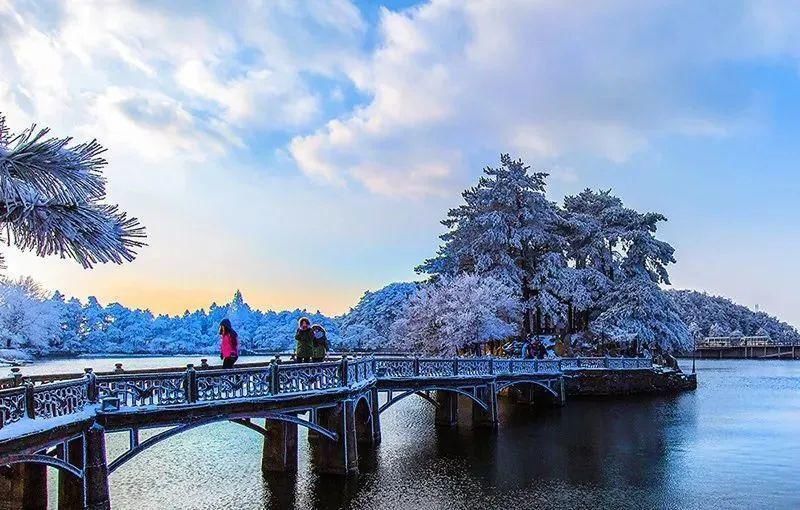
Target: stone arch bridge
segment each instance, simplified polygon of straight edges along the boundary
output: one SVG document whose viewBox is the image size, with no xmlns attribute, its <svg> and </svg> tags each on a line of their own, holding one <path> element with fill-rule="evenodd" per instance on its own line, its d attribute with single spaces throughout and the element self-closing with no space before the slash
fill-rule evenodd
<svg viewBox="0 0 800 510">
<path fill-rule="evenodd" d="M 24 378 L 18 373 L 0 383 L 0 499 L 10 508 L 47 508 L 46 466 L 59 470 L 59 508 L 110 509 L 109 475 L 143 451 L 177 434 L 211 423 L 225 421 L 238 424 L 264 436 L 263 467 L 265 471 L 285 471 L 297 468 L 297 426 L 306 427 L 316 444 L 312 451 L 314 467 L 321 473 L 344 475 L 358 472 L 357 449 L 375 447 L 381 440 L 380 414 L 404 398 L 416 396 L 435 406 L 437 426 L 456 425 L 459 395 L 471 402 L 473 426 L 497 428 L 497 395 L 510 387 L 522 388 L 522 398 L 535 391 L 559 406 L 565 403 L 564 378 L 572 370 L 651 370 L 653 360 L 641 358 L 571 358 L 536 360 L 522 360 L 502 358 L 427 358 L 411 356 L 382 357 L 362 356 L 310 364 L 280 363 L 245 364 L 228 370 L 209 368 L 162 369 L 100 373 L 70 374 Z M 111 460 L 106 453 L 106 433 L 124 431 L 129 438 L 127 451 Z M 145 429 L 160 429 L 155 435 L 141 436 Z"/>
</svg>

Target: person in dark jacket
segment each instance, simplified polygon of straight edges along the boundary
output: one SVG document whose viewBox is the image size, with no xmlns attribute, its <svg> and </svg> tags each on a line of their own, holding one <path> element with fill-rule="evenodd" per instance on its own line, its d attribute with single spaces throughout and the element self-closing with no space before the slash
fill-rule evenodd
<svg viewBox="0 0 800 510">
<path fill-rule="evenodd" d="M 220 357 L 223 361 L 223 368 L 232 368 L 238 357 L 239 352 L 238 337 L 237 332 L 233 329 L 229 319 L 224 319 L 220 322 L 219 333 L 221 338 L 220 347 Z"/>
<path fill-rule="evenodd" d="M 313 353 L 312 358 L 314 362 L 320 362 L 324 360 L 327 354 L 328 349 L 329 349 L 327 337 L 325 329 L 320 324 L 315 324 L 310 327 L 314 336 L 313 345 Z"/>
<path fill-rule="evenodd" d="M 295 357 L 298 362 L 311 362 L 313 355 L 314 338 L 310 321 L 307 317 L 302 317 L 298 322 L 298 328 L 295 335 L 296 345 Z"/>
</svg>

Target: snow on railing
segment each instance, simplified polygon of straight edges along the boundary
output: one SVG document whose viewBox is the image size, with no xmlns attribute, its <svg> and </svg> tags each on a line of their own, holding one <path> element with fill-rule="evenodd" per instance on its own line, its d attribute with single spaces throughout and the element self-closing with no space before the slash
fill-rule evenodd
<svg viewBox="0 0 800 510">
<path fill-rule="evenodd" d="M 38 418 L 43 419 L 59 417 L 75 413 L 92 401 L 94 380 L 94 375 L 89 372 L 84 376 L 80 378 L 36 386 L 29 382 L 25 382 L 20 379 L 20 385 L 0 390 L 0 428 L 25 418 L 33 419 Z"/>
<path fill-rule="evenodd" d="M 406 356 L 379 357 L 366 356 L 316 363 L 272 363 L 228 369 L 197 369 L 190 363 L 185 370 L 176 369 L 95 374 L 88 368 L 83 376 L 73 374 L 58 382 L 36 384 L 19 375 L 14 378 L 15 386 L 0 390 L 0 428 L 26 418 L 52 418 L 76 413 L 87 404 L 110 400 L 113 408 L 189 404 L 247 398 L 259 398 L 290 394 L 300 394 L 331 390 L 345 390 L 370 384 L 379 379 L 420 378 L 488 377 L 543 374 L 558 374 L 572 370 L 619 370 L 652 368 L 652 358 L 571 358 L 519 359 L 484 357 L 480 358 L 449 358 Z"/>
<path fill-rule="evenodd" d="M 523 359 L 484 357 L 486 358 L 448 358 L 402 357 L 392 356 L 376 358 L 376 371 L 379 378 L 391 379 L 395 378 L 488 376 L 495 375 L 515 375 L 559 373 L 565 370 L 600 369 L 622 370 L 627 369 L 652 369 L 652 358 L 616 358 L 612 357 Z"/>
</svg>

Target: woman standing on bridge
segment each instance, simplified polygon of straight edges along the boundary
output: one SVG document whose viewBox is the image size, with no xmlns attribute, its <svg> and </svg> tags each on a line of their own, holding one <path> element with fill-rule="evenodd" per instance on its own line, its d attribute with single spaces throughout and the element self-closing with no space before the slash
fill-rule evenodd
<svg viewBox="0 0 800 510">
<path fill-rule="evenodd" d="M 326 331 L 320 324 L 315 324 L 311 326 L 311 328 L 314 337 L 313 346 L 313 353 L 312 360 L 315 362 L 323 362 L 329 348 Z"/>
<path fill-rule="evenodd" d="M 296 348 L 295 357 L 298 362 L 311 362 L 313 355 L 314 338 L 310 321 L 307 317 L 302 317 L 299 321 L 295 337 L 296 343 Z"/>
<path fill-rule="evenodd" d="M 238 357 L 239 352 L 238 335 L 233 328 L 229 319 L 223 319 L 220 324 L 219 333 L 221 336 L 220 351 L 220 356 L 223 361 L 223 368 L 232 368 Z"/>
</svg>

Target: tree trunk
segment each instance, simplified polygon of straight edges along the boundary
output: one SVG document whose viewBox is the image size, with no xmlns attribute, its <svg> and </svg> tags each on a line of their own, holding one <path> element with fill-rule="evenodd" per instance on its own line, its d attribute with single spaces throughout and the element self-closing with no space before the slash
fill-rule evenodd
<svg viewBox="0 0 800 510">
<path fill-rule="evenodd" d="M 527 279 L 523 279 L 523 283 L 522 294 L 524 315 L 523 320 L 523 334 L 526 339 L 530 336 L 532 330 L 531 325 L 531 319 L 530 317 L 531 311 L 529 307 L 530 291 L 527 284 Z"/>
</svg>

